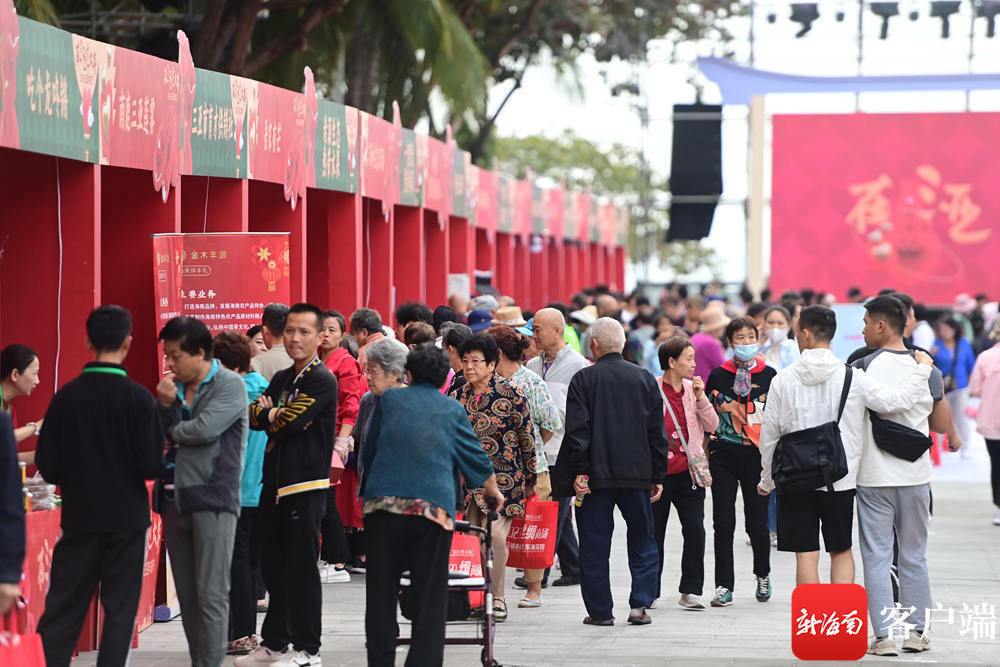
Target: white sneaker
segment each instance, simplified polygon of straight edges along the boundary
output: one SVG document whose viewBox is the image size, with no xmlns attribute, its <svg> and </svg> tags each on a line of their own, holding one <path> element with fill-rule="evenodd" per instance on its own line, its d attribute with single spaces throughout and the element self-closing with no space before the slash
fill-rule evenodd
<svg viewBox="0 0 1000 667">
<path fill-rule="evenodd" d="M 887 636 L 882 638 L 877 637 L 873 638 L 868 648 L 866 653 L 879 656 L 898 656 L 899 652 L 895 640 L 891 637 Z"/>
<path fill-rule="evenodd" d="M 314 655 L 304 651 L 293 651 L 287 653 L 286 658 L 278 662 L 274 663 L 274 667 L 321 667 L 322 663 L 321 657 L 318 654 Z"/>
<path fill-rule="evenodd" d="M 993 525 L 995 525 L 1000 526 L 1000 509 L 997 509 L 993 517 Z"/>
<path fill-rule="evenodd" d="M 678 602 L 679 605 L 688 609 L 697 610 L 701 610 L 705 609 L 705 604 L 701 597 L 693 594 L 682 594 Z"/>
<path fill-rule="evenodd" d="M 250 667 L 267 664 L 271 665 L 286 660 L 293 653 L 287 648 L 281 652 L 274 651 L 262 645 L 246 655 L 237 657 L 234 662 L 235 667 Z"/>
<path fill-rule="evenodd" d="M 321 583 L 349 583 L 351 579 L 350 575 L 346 568 L 339 568 L 332 564 L 323 564 L 319 571 Z"/>
</svg>

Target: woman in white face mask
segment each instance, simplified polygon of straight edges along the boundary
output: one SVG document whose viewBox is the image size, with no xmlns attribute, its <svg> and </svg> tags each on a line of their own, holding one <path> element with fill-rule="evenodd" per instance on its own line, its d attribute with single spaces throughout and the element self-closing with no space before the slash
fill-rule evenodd
<svg viewBox="0 0 1000 667">
<path fill-rule="evenodd" d="M 760 350 L 764 355 L 765 361 L 768 365 L 779 371 L 789 366 L 799 358 L 799 350 L 796 341 L 791 338 L 791 316 L 786 308 L 776 305 L 767 309 L 764 314 L 764 320 L 762 342 Z"/>
</svg>

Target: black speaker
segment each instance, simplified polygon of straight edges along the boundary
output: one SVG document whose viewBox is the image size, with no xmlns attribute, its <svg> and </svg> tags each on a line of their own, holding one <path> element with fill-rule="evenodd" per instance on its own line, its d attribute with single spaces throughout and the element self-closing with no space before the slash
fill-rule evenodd
<svg viewBox="0 0 1000 667">
<path fill-rule="evenodd" d="M 722 193 L 721 160 L 721 127 L 722 107 L 718 105 L 695 104 L 691 105 L 674 105 L 673 138 L 670 183 L 671 196 L 670 215 L 670 225 L 667 235 L 667 241 L 682 240 L 696 240 L 707 236 L 710 229 L 715 207 Z"/>
</svg>

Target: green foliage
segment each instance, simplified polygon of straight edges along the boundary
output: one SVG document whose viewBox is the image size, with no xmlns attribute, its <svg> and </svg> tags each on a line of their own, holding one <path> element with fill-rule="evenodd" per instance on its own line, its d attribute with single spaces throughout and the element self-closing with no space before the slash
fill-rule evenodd
<svg viewBox="0 0 1000 667">
<path fill-rule="evenodd" d="M 682 241 L 666 243 L 665 238 L 669 218 L 667 203 L 668 184 L 665 178 L 649 175 L 638 149 L 620 144 L 612 144 L 605 149 L 567 130 L 554 138 L 539 136 L 495 138 L 492 146 L 500 170 L 524 179 L 530 170 L 533 176 L 565 183 L 567 188 L 579 190 L 590 188 L 596 196 L 613 194 L 619 202 L 629 206 L 631 223 L 628 236 L 629 257 L 641 263 L 652 255 L 676 276 L 686 276 L 704 265 L 714 270 L 715 252 L 699 241 Z"/>
</svg>

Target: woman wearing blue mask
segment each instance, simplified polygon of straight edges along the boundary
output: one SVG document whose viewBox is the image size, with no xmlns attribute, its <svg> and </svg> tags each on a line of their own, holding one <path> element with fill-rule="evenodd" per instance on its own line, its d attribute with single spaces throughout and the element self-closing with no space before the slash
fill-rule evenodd
<svg viewBox="0 0 1000 667">
<path fill-rule="evenodd" d="M 736 524 L 735 506 L 737 490 L 741 486 L 744 506 L 745 522 L 753 550 L 755 585 L 755 594 L 758 601 L 765 602 L 772 596 L 769 575 L 770 546 L 767 525 L 767 498 L 757 494 L 756 488 L 761 471 L 761 461 L 758 447 L 763 412 L 770 381 L 777 373 L 758 356 L 758 335 L 755 322 L 751 318 L 739 317 L 728 323 L 725 332 L 726 341 L 734 351 L 733 357 L 711 372 L 706 383 L 705 390 L 719 416 L 719 424 L 708 446 L 712 485 L 716 589 L 711 606 L 724 607 L 732 604 L 734 587 L 733 540 Z"/>
</svg>

